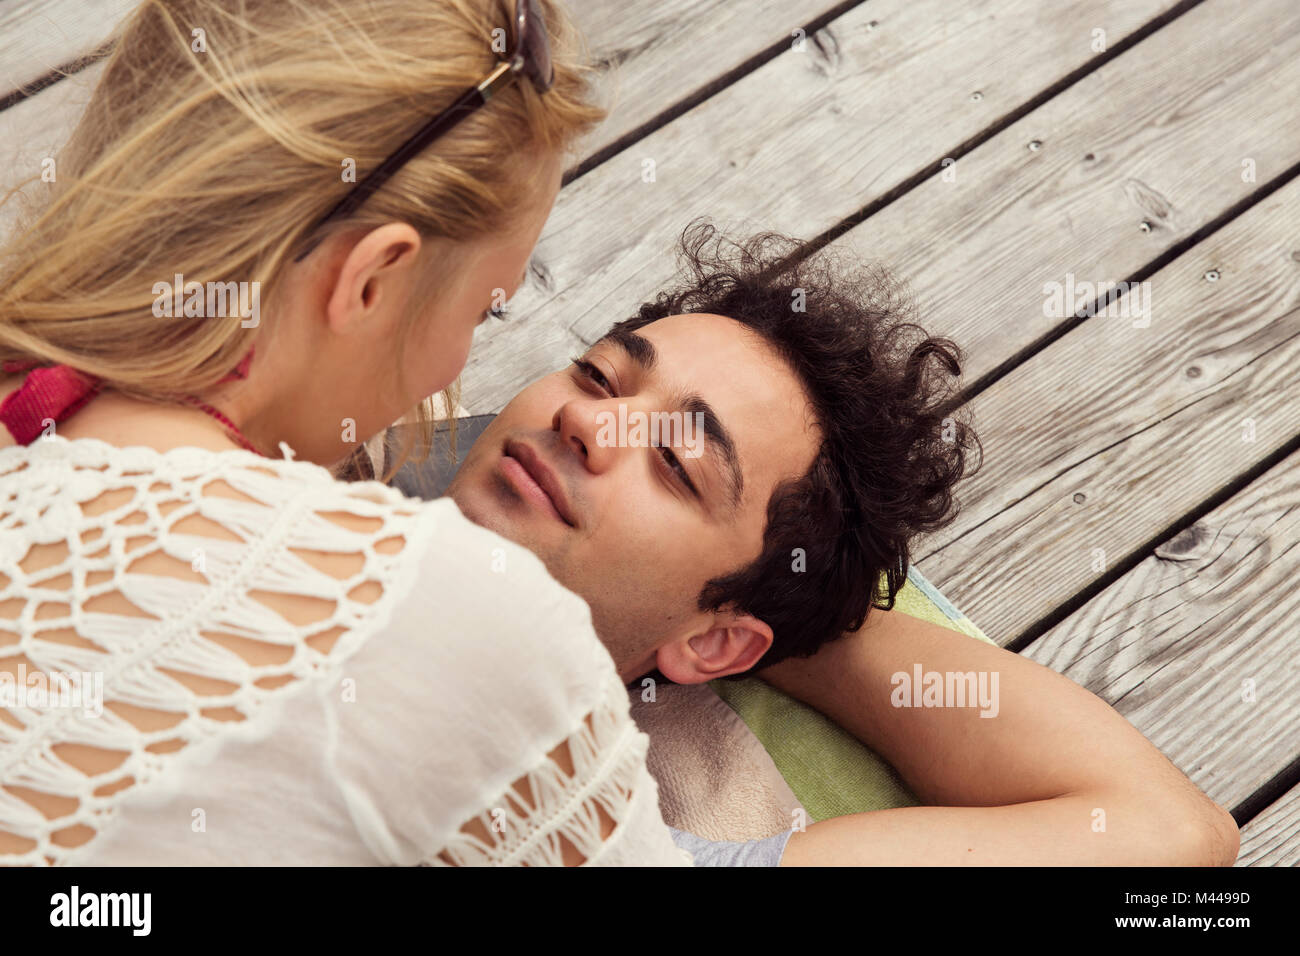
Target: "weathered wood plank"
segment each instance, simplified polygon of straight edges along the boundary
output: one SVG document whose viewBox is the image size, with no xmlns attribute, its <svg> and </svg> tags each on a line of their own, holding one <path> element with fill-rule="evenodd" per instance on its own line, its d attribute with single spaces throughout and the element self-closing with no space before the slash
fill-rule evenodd
<svg viewBox="0 0 1300 956">
<path fill-rule="evenodd" d="M 1296 725 L 1300 675 L 1300 455 L 1294 453 L 1177 536 L 1155 548 L 1144 560 L 1027 648 L 1024 655 L 1064 674 L 1113 705 L 1215 801 L 1230 808 L 1238 805 L 1295 759 L 1300 748 Z M 1080 561 L 1088 561 L 1087 540 L 1076 553 Z M 1114 515 L 1129 514 L 1114 505 Z"/>
<path fill-rule="evenodd" d="M 536 254 L 548 279 L 521 292 L 517 313 L 528 317 L 519 328 L 487 330 L 466 374 L 465 407 L 481 414 L 500 410 L 522 382 L 548 371 L 671 277 L 673 241 L 690 217 L 704 214 L 746 230 L 759 226 L 810 236 L 832 227 L 922 171 L 1094 58 L 1093 31 L 1102 28 L 1111 47 L 1174 5 L 1169 2 L 1066 2 L 1045 8 L 1028 0 L 953 5 L 939 0 L 873 0 L 837 19 L 806 43 L 802 52 L 788 51 L 575 182 L 562 195 Z"/>
<path fill-rule="evenodd" d="M 1118 282 L 1129 278 L 1300 161 L 1300 119 L 1293 91 L 1300 86 L 1300 8 L 1286 0 L 1266 0 L 1248 5 L 1212 0 L 1188 12 L 1012 126 L 844 236 L 841 244 L 882 259 L 910 281 L 927 323 L 962 343 L 969 353 L 969 380 L 998 368 L 1051 333 L 1064 320 L 1045 315 L 1044 285 L 1053 282 Z"/>
<path fill-rule="evenodd" d="M 1005 644 L 1095 581 L 1100 574 L 1159 536 L 1161 531 L 1300 433 L 1300 295 L 1300 183 L 1297 179 L 1152 276 L 1149 289 L 1153 305 L 1150 326 L 1134 328 L 1133 319 L 1097 317 L 1074 329 L 974 398 L 972 408 L 986 453 L 985 468 L 958 493 L 968 510 L 951 527 L 918 543 L 916 554 L 927 575 L 996 641 Z"/>
<path fill-rule="evenodd" d="M 604 99 L 610 103 L 610 116 L 577 151 L 581 163 L 684 100 L 715 83 L 774 44 L 790 40 L 793 28 L 818 20 L 844 4 L 833 0 L 754 0 L 746 5 L 720 0 L 627 0 L 618 4 L 585 0 L 574 5 L 573 15 L 586 35 L 593 60 L 599 65 Z M 28 0 L 0 9 L 0 96 L 98 48 L 136 4 L 133 0 L 96 0 L 88 6 L 81 0 Z M 0 166 L 11 171 L 5 178 L 6 187 L 39 169 L 42 160 L 57 153 L 71 132 L 103 67 L 97 63 L 0 112 Z M 0 210 L 0 231 L 11 226 L 14 210 Z"/>
<path fill-rule="evenodd" d="M 844 0 L 702 0 L 572 0 L 571 12 L 588 38 L 592 57 L 602 70 L 611 96 L 609 118 L 586 142 L 580 152 L 585 158 L 616 143 L 686 98 L 708 91 L 715 83 L 776 44 L 796 42 L 794 32 L 848 5 Z"/>
<path fill-rule="evenodd" d="M 100 61 L 69 76 L 37 94 L 19 101 L 0 113 L 0 159 L 3 163 L 6 184 L 38 171 L 43 157 L 55 155 L 67 140 L 88 102 L 104 66 Z"/>
<path fill-rule="evenodd" d="M 607 120 L 583 145 L 579 155 L 589 157 L 651 121 L 684 100 L 707 89 L 775 45 L 794 41 L 794 32 L 848 5 L 844 0 L 751 0 L 745 3 L 715 0 L 579 0 L 571 4 L 572 15 L 584 32 L 611 109 Z M 21 0 L 0 7 L 0 97 L 100 48 L 139 0 Z"/>
<path fill-rule="evenodd" d="M 0 169 L 4 170 L 3 181 L 0 185 L 0 197 L 14 186 L 40 176 L 43 159 L 56 156 L 70 135 L 90 98 L 103 66 L 99 63 L 85 69 L 0 112 Z M 24 201 L 24 196 L 18 196 L 0 207 L 0 234 L 7 233 L 12 227 L 20 211 L 18 203 Z"/>
<path fill-rule="evenodd" d="M 1300 866 L 1300 785 L 1293 788 L 1243 828 L 1241 834 L 1241 847 L 1236 866 Z"/>
<path fill-rule="evenodd" d="M 93 51 L 107 40 L 114 29 L 138 4 L 138 0 L 12 0 L 0 7 L 0 97 L 42 78 Z"/>
</svg>

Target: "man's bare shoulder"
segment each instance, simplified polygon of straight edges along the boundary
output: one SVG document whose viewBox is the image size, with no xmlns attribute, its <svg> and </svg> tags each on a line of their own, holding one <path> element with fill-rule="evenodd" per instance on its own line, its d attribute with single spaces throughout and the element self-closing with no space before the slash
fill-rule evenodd
<svg viewBox="0 0 1300 956">
<path fill-rule="evenodd" d="M 874 660 L 895 662 L 903 656 L 923 656 L 930 661 L 942 660 L 958 665 L 965 661 L 985 663 L 1005 659 L 1011 652 L 956 630 L 899 611 L 873 608 L 861 628 L 828 642 L 813 657 L 800 659 L 791 658 L 756 672 L 757 676 L 771 682 L 806 670 L 811 662 L 831 667 L 851 656 L 860 663 Z"/>
</svg>

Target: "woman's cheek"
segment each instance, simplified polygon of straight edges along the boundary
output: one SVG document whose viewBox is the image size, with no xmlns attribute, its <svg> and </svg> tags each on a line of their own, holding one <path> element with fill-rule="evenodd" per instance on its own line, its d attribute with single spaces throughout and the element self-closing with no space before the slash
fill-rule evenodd
<svg viewBox="0 0 1300 956">
<path fill-rule="evenodd" d="M 472 332 L 459 336 L 454 342 L 444 342 L 430 350 L 435 364 L 430 377 L 431 384 L 427 387 L 426 395 L 435 394 L 450 385 L 463 371 L 468 358 L 472 343 Z"/>
</svg>

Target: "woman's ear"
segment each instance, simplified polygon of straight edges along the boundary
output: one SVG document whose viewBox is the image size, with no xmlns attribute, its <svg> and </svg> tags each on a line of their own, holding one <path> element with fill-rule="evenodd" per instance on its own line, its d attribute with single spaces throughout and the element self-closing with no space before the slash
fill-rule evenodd
<svg viewBox="0 0 1300 956">
<path fill-rule="evenodd" d="M 355 328 L 357 323 L 368 321 L 395 302 L 404 302 L 416 277 L 422 241 L 417 231 L 407 223 L 388 223 L 368 231 L 350 247 L 334 270 L 326 306 L 326 318 L 331 331 L 343 333 Z"/>
</svg>

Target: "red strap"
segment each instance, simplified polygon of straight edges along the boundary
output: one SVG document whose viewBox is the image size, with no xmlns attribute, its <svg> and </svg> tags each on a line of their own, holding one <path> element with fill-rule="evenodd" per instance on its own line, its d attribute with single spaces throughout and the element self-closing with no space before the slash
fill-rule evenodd
<svg viewBox="0 0 1300 956">
<path fill-rule="evenodd" d="M 226 375 L 220 382 L 222 384 L 235 380 L 241 380 L 247 378 L 248 373 L 255 350 L 251 347 L 234 370 Z"/>
<path fill-rule="evenodd" d="M 6 427 L 18 444 L 29 445 L 44 432 L 46 419 L 61 422 L 76 412 L 98 393 L 102 384 L 96 379 L 65 365 L 34 368 L 35 362 L 10 360 L 3 363 L 3 371 L 8 374 L 30 369 L 23 384 L 0 402 L 0 423 Z M 250 349 L 235 369 L 222 379 L 222 383 L 247 377 L 254 350 Z"/>
<path fill-rule="evenodd" d="M 0 405 L 0 423 L 4 424 L 17 442 L 22 445 L 30 444 L 44 432 L 46 419 L 61 422 L 80 408 L 97 393 L 100 384 L 66 365 L 32 369 L 20 387 L 8 395 Z"/>
</svg>

